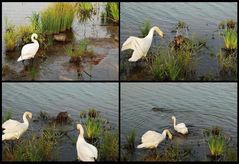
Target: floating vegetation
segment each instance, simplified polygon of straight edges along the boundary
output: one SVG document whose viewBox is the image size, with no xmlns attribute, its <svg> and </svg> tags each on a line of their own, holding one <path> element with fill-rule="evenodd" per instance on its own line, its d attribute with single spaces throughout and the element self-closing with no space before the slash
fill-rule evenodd
<svg viewBox="0 0 239 164">
<path fill-rule="evenodd" d="M 74 17 L 75 9 L 74 11 L 74 6 L 70 3 L 54 3 L 54 4 L 47 6 L 49 7 L 42 12 L 41 13 L 41 29 L 43 33 L 48 35 L 52 34 L 56 34 L 63 31 L 70 30 L 71 28 Z"/>
<path fill-rule="evenodd" d="M 135 148 L 135 143 L 136 131 L 137 130 L 133 129 L 127 134 L 126 139 L 126 143 L 125 148 L 126 148 L 130 150 L 134 150 Z"/>
<path fill-rule="evenodd" d="M 116 24 L 120 23 L 119 22 L 119 4 L 116 2 L 107 2 L 106 7 L 106 14 L 108 21 L 110 21 Z"/>
<path fill-rule="evenodd" d="M 41 120 L 48 120 L 49 118 L 49 116 L 47 112 L 41 110 L 38 114 L 37 118 Z"/>
<path fill-rule="evenodd" d="M 87 50 L 87 49 L 89 42 L 88 40 L 82 40 L 84 41 L 80 41 L 79 46 L 78 45 L 77 49 L 74 49 L 72 45 L 67 47 L 65 50 L 66 50 L 66 53 L 70 58 L 71 56 L 70 63 L 75 63 L 73 64 L 79 65 L 80 63 L 83 59 L 83 57 L 88 57 L 92 58 L 94 55 L 92 51 Z"/>
<path fill-rule="evenodd" d="M 147 36 L 150 30 L 151 26 L 151 25 L 150 21 L 145 21 L 144 23 L 140 28 L 141 33 L 142 37 L 143 37 Z"/>
<path fill-rule="evenodd" d="M 103 132 L 102 138 L 99 145 L 100 145 L 99 150 L 99 154 L 100 160 L 105 161 L 118 161 L 119 149 L 119 145 L 118 134 L 116 133 L 109 132 L 105 132 L 104 134 Z"/>
</svg>

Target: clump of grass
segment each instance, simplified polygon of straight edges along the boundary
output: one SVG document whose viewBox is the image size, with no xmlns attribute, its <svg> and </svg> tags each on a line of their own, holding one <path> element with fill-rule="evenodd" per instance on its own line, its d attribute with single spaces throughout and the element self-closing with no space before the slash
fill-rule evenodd
<svg viewBox="0 0 239 164">
<path fill-rule="evenodd" d="M 237 72 L 237 55 L 227 55 L 223 53 L 221 52 L 223 51 L 220 51 L 218 56 L 218 60 L 220 69 L 220 71 L 222 74 L 226 73 L 226 74 L 228 73 L 235 74 L 236 76 Z"/>
<path fill-rule="evenodd" d="M 102 129 L 101 127 L 101 123 L 100 120 L 96 120 L 91 118 L 88 118 L 85 123 L 85 125 L 87 136 L 86 134 L 87 138 L 88 138 L 92 140 L 99 137 L 101 133 Z"/>
<path fill-rule="evenodd" d="M 55 151 L 57 142 L 57 137 L 53 130 L 48 128 L 46 129 L 44 129 L 39 137 L 34 134 L 29 138 L 21 140 L 16 147 L 12 155 L 12 161 L 47 161 L 54 160 L 55 154 L 58 151 Z"/>
<path fill-rule="evenodd" d="M 102 136 L 102 138 L 99 145 L 100 145 L 99 150 L 99 154 L 100 160 L 105 161 L 118 161 L 118 155 L 119 147 L 118 134 L 110 132 L 105 132 Z"/>
<path fill-rule="evenodd" d="M 223 151 L 224 153 L 225 145 L 225 141 L 224 137 L 220 136 L 210 136 L 209 139 L 208 144 L 211 155 L 212 156 L 216 157 L 222 155 Z"/>
<path fill-rule="evenodd" d="M 229 29 L 227 29 L 226 31 L 225 29 L 224 36 L 224 42 L 225 48 L 229 50 L 233 50 L 237 48 L 237 32 L 233 30 Z"/>
<path fill-rule="evenodd" d="M 47 112 L 41 110 L 38 114 L 37 118 L 41 120 L 48 120 L 49 118 L 49 116 Z"/>
<path fill-rule="evenodd" d="M 140 28 L 141 34 L 143 37 L 147 36 L 150 30 L 151 26 L 151 25 L 150 21 L 145 21 L 144 23 Z"/>
<path fill-rule="evenodd" d="M 34 12 L 33 12 L 31 16 L 27 17 L 28 18 L 30 19 L 32 29 L 36 32 L 39 33 L 41 32 L 40 17 L 40 13 Z"/>
<path fill-rule="evenodd" d="M 230 147 L 225 150 L 225 155 L 224 160 L 227 161 L 237 161 L 237 150 L 234 148 Z"/>
<path fill-rule="evenodd" d="M 91 118 L 97 118 L 99 116 L 99 112 L 94 108 L 90 108 L 88 111 L 88 116 Z"/>
<path fill-rule="evenodd" d="M 91 2 L 79 2 L 77 3 L 76 4 L 76 12 L 78 17 L 80 21 L 81 22 L 85 22 L 91 18 L 93 10 L 93 6 Z"/>
<path fill-rule="evenodd" d="M 2 119 L 2 123 L 12 118 L 12 110 L 11 109 L 7 109 L 6 113 L 5 111 Z"/>
<path fill-rule="evenodd" d="M 137 130 L 133 129 L 127 134 L 126 139 L 126 143 L 125 147 L 130 150 L 134 150 L 135 148 L 135 143 L 136 131 Z"/>
<path fill-rule="evenodd" d="M 4 39 L 6 50 L 7 51 L 13 51 L 15 49 L 17 41 L 17 34 L 15 30 L 15 26 L 9 22 L 7 18 L 5 18 L 5 23 L 6 27 L 4 35 Z"/>
<path fill-rule="evenodd" d="M 70 63 L 73 63 L 79 65 L 79 64 L 82 60 L 83 57 L 89 57 L 93 56 L 93 52 L 89 50 L 87 50 L 87 49 L 89 42 L 88 40 L 83 40 L 82 42 L 81 40 L 77 48 L 78 49 L 73 48 L 73 47 L 71 44 L 69 47 L 65 48 L 66 53 L 71 59 L 70 58 Z"/>
<path fill-rule="evenodd" d="M 236 23 L 233 19 L 229 19 L 228 21 L 227 19 L 227 28 L 229 29 L 233 29 L 231 30 L 235 29 Z"/>
<path fill-rule="evenodd" d="M 48 35 L 53 34 L 60 33 L 58 32 L 65 31 L 71 29 L 72 24 L 74 17 L 75 10 L 73 5 L 69 3 L 55 3 L 53 4 L 48 6 L 48 8 L 44 10 L 41 14 L 41 29 L 43 33 Z"/>
<path fill-rule="evenodd" d="M 79 112 L 80 118 L 86 118 L 88 114 L 87 111 L 81 111 Z"/>
<path fill-rule="evenodd" d="M 118 24 L 119 22 L 119 4 L 116 2 L 107 2 L 106 7 L 106 11 L 107 19 L 113 22 L 114 23 Z"/>
</svg>

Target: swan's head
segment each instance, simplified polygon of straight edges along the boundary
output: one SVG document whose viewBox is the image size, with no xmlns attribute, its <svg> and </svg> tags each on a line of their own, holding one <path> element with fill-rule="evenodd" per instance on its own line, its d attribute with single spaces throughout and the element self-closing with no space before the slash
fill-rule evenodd
<svg viewBox="0 0 239 164">
<path fill-rule="evenodd" d="M 159 27 L 155 26 L 152 28 L 163 38 L 164 38 L 164 34 L 160 29 Z"/>
<path fill-rule="evenodd" d="M 24 115 L 30 119 L 32 119 L 32 113 L 30 112 L 25 112 Z"/>
<path fill-rule="evenodd" d="M 175 120 L 177 118 L 174 116 L 172 116 L 172 120 Z"/>
<path fill-rule="evenodd" d="M 172 136 L 171 132 L 167 129 L 166 129 L 162 132 L 166 132 L 166 136 L 167 134 L 169 138 L 171 141 L 173 137 Z"/>
<path fill-rule="evenodd" d="M 80 135 L 82 138 L 84 134 L 84 130 L 81 124 L 77 124 L 76 127 L 78 131 L 79 129 Z"/>
<path fill-rule="evenodd" d="M 31 37 L 32 38 L 37 39 L 38 37 L 39 36 L 35 33 L 33 33 Z"/>
</svg>

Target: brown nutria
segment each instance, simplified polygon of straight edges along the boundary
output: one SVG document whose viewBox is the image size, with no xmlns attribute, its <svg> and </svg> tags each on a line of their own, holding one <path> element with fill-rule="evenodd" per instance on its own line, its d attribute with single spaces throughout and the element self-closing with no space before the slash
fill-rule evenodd
<svg viewBox="0 0 239 164">
<path fill-rule="evenodd" d="M 69 118 L 68 113 L 69 112 L 60 112 L 57 116 L 56 118 L 56 122 L 59 123 L 64 124 L 62 123 L 66 123 L 68 120 L 68 116 Z"/>
</svg>

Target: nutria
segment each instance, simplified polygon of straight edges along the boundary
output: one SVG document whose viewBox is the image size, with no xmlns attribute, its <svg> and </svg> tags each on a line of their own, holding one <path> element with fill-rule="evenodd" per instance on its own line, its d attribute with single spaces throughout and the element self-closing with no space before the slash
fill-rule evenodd
<svg viewBox="0 0 239 164">
<path fill-rule="evenodd" d="M 64 124 L 62 123 L 67 123 L 68 119 L 69 115 L 68 117 L 68 112 L 61 112 L 57 115 L 56 120 L 56 122 L 59 123 Z"/>
</svg>

